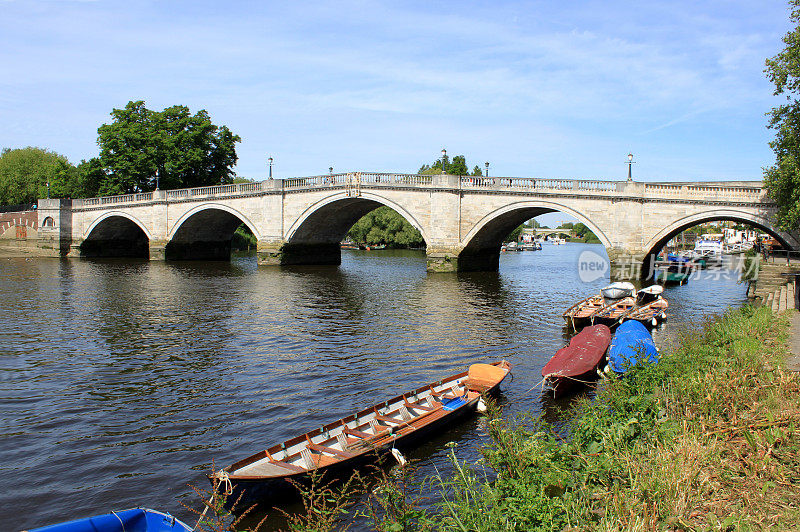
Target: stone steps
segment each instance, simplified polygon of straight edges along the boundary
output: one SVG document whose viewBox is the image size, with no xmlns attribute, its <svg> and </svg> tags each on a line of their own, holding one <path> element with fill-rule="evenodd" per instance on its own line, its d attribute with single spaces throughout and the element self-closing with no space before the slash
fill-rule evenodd
<svg viewBox="0 0 800 532">
<path fill-rule="evenodd" d="M 794 282 L 786 282 L 781 286 L 776 288 L 767 294 L 763 304 L 769 306 L 774 313 L 779 313 L 789 309 L 795 309 L 795 296 L 797 287 L 796 287 Z"/>
</svg>

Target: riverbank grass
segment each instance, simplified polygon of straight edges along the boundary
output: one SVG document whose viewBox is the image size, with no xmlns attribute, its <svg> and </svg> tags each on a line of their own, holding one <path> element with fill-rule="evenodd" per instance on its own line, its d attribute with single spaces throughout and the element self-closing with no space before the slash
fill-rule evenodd
<svg viewBox="0 0 800 532">
<path fill-rule="evenodd" d="M 727 530 L 796 529 L 800 520 L 800 381 L 796 373 L 783 370 L 786 347 L 787 319 L 773 315 L 769 309 L 746 306 L 713 319 L 701 329 L 685 333 L 676 349 L 662 355 L 661 363 L 636 367 L 623 379 L 607 383 L 594 400 L 578 404 L 567 436 L 559 436 L 545 423 L 528 415 L 506 420 L 495 409 L 489 423 L 492 442 L 484 452 L 484 466 L 461 463 L 452 455 L 456 473 L 453 478 L 433 480 L 440 501 L 427 511 L 414 513 L 410 524 L 407 511 L 401 519 L 374 520 L 379 530 L 499 531 L 504 530 Z"/>
</svg>

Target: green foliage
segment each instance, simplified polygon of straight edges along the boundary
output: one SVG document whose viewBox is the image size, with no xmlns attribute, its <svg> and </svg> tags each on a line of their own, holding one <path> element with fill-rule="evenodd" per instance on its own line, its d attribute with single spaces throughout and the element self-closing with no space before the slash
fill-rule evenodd
<svg viewBox="0 0 800 532">
<path fill-rule="evenodd" d="M 505 242 L 517 241 L 525 228 L 525 224 L 521 224 L 512 231 L 504 240 Z"/>
<path fill-rule="evenodd" d="M 663 355 L 659 364 L 638 364 L 621 379 L 609 381 L 593 401 L 580 402 L 568 427 L 569 439 L 564 439 L 540 418 L 523 415 L 505 420 L 490 402 L 488 427 L 492 442 L 483 454 L 490 471 L 460 462 L 453 451 L 454 475 L 432 479 L 439 500 L 427 513 L 414 513 L 414 501 L 387 487 L 381 491 L 392 494 L 391 504 L 402 511 L 384 513 L 378 530 L 407 530 L 408 517 L 413 515 L 417 529 L 443 531 L 550 531 L 573 530 L 750 529 L 769 519 L 774 522 L 785 500 L 776 494 L 753 515 L 729 501 L 751 499 L 760 501 L 777 490 L 782 479 L 800 474 L 800 463 L 795 456 L 800 438 L 794 424 L 785 418 L 784 409 L 796 408 L 797 400 L 787 405 L 785 397 L 765 400 L 775 411 L 759 414 L 764 423 L 754 425 L 751 408 L 770 383 L 786 383 L 784 393 L 797 395 L 797 379 L 789 380 L 782 371 L 772 376 L 774 346 L 769 344 L 776 325 L 770 309 L 745 307 L 711 321 L 703 331 L 686 335 L 675 352 Z M 719 450 L 714 441 L 729 445 L 736 431 L 742 434 L 736 448 Z M 795 487 L 788 482 L 782 494 L 793 498 Z M 721 501 L 715 512 L 707 506 L 709 501 Z M 792 524 L 796 512 L 777 523 Z M 740 468 L 725 474 L 727 467 Z"/>
<path fill-rule="evenodd" d="M 169 189 L 232 183 L 234 175 L 232 168 L 237 160 L 235 143 L 241 141 L 240 137 L 231 133 L 226 126 L 215 126 L 207 113 L 204 109 L 192 115 L 187 107 L 178 105 L 167 108 L 160 112 L 147 109 L 143 101 L 131 101 L 122 109 L 114 109 L 111 114 L 114 119 L 111 124 L 103 124 L 98 129 L 99 163 L 107 175 L 100 188 L 100 193 L 104 195 L 122 194 L 155 189 L 158 175 L 160 188 Z"/>
<path fill-rule="evenodd" d="M 236 230 L 232 238 L 231 245 L 232 249 L 242 251 L 253 249 L 256 249 L 257 245 L 257 239 L 245 224 L 241 224 Z"/>
<path fill-rule="evenodd" d="M 772 109 L 768 127 L 777 133 L 770 145 L 776 155 L 776 164 L 764 170 L 764 181 L 771 197 L 778 205 L 777 221 L 784 229 L 796 229 L 800 224 L 800 141 L 800 102 L 798 98 L 800 91 L 800 0 L 789 0 L 790 12 L 790 21 L 796 26 L 782 38 L 786 47 L 773 58 L 766 60 L 766 76 L 775 86 L 774 95 L 785 95 L 788 102 Z"/>
<path fill-rule="evenodd" d="M 580 222 L 573 225 L 572 229 L 575 234 L 577 238 L 586 243 L 600 243 L 599 238 L 586 226 Z"/>
<path fill-rule="evenodd" d="M 348 239 L 358 243 L 362 243 L 370 245 L 385 244 L 389 247 L 398 248 L 423 247 L 425 243 L 420 232 L 395 211 L 388 207 L 384 206 L 371 211 L 356 222 L 347 234 Z"/>
<path fill-rule="evenodd" d="M 51 151 L 34 147 L 27 147 L 19 149 L 3 149 L 0 155 L 0 204 L 10 205 L 36 202 L 38 198 L 47 198 L 47 183 L 50 182 L 50 197 L 80 197 L 81 191 L 77 178 L 78 173 L 75 167 L 63 156 Z"/>
<path fill-rule="evenodd" d="M 470 175 L 466 159 L 464 155 L 457 155 L 451 159 L 445 155 L 444 161 L 445 169 L 445 174 L 463 176 Z M 442 160 L 438 159 L 430 165 L 424 164 L 420 167 L 418 174 L 423 175 L 434 175 L 442 173 Z M 478 176 L 483 175 L 479 166 L 475 166 L 471 175 Z"/>
</svg>

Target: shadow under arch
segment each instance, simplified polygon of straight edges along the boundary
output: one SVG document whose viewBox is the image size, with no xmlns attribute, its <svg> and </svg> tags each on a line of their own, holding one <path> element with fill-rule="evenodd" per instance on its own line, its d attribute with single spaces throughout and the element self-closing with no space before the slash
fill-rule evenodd
<svg viewBox="0 0 800 532">
<path fill-rule="evenodd" d="M 230 260 L 231 252 L 231 241 L 236 230 L 242 224 L 246 225 L 258 239 L 259 234 L 252 222 L 239 212 L 226 206 L 215 204 L 203 204 L 187 212 L 175 223 L 168 235 L 168 241 L 165 247 L 165 259 L 174 261 L 187 260 L 218 260 L 225 261 Z"/>
<path fill-rule="evenodd" d="M 719 209 L 695 214 L 675 220 L 652 238 L 645 246 L 646 251 L 642 266 L 642 279 L 650 279 L 653 275 L 653 267 L 656 255 L 672 238 L 691 227 L 713 221 L 730 221 L 748 224 L 764 231 L 780 242 L 786 249 L 795 250 L 800 249 L 800 241 L 794 236 L 776 227 L 770 219 L 747 212 L 730 209 Z"/>
<path fill-rule="evenodd" d="M 420 223 L 407 211 L 401 206 L 379 195 L 364 192 L 359 196 L 351 196 L 341 193 L 326 198 L 309 206 L 298 218 L 286 233 L 286 242 L 282 248 L 281 265 L 337 265 L 341 263 L 341 251 L 340 244 L 352 226 L 363 216 L 381 206 L 385 206 L 394 210 L 421 233 L 423 239 L 427 241 L 427 237 Z"/>
<path fill-rule="evenodd" d="M 112 211 L 95 220 L 86 232 L 80 245 L 80 256 L 87 258 L 103 258 L 110 257 L 133 258 L 148 258 L 150 235 L 145 225 L 132 216 L 126 213 Z"/>
<path fill-rule="evenodd" d="M 517 227 L 524 222 L 539 215 L 554 212 L 561 212 L 572 216 L 585 225 L 596 235 L 607 250 L 611 245 L 610 240 L 601 229 L 582 213 L 559 203 L 544 201 L 521 201 L 504 207 L 488 214 L 475 225 L 462 240 L 466 243 L 459 255 L 458 262 L 459 271 L 465 272 L 472 271 L 497 271 L 499 267 L 500 248 L 504 238 Z"/>
</svg>

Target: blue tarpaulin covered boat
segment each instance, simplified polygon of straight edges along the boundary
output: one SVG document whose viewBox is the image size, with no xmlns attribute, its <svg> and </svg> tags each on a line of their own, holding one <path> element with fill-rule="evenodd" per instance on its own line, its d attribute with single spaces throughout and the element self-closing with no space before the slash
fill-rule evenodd
<svg viewBox="0 0 800 532">
<path fill-rule="evenodd" d="M 110 513 L 32 529 L 30 532 L 192 532 L 191 528 L 170 514 L 143 508 L 135 508 L 121 511 L 114 511 Z"/>
<path fill-rule="evenodd" d="M 652 336 L 645 326 L 634 320 L 629 320 L 621 324 L 617 329 L 608 351 L 609 366 L 615 373 L 622 374 L 642 360 L 654 363 L 658 363 L 658 354 Z"/>
</svg>

